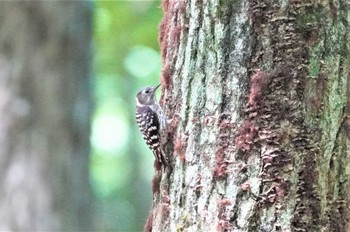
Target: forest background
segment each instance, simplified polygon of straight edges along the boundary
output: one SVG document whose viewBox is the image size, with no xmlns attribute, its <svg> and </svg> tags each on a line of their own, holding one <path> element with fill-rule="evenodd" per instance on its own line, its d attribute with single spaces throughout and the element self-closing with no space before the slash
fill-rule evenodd
<svg viewBox="0 0 350 232">
<path fill-rule="evenodd" d="M 150 184 L 153 173 L 153 156 L 144 143 L 135 123 L 134 115 L 135 103 L 135 93 L 144 86 L 158 84 L 161 63 L 158 40 L 158 26 L 162 17 L 160 1 L 153 0 L 145 1 L 96 1 L 94 11 L 93 45 L 94 49 L 94 87 L 95 109 L 93 114 L 91 142 L 92 147 L 91 164 L 91 182 L 99 211 L 100 219 L 96 226 L 104 230 L 125 231 L 141 231 L 151 206 L 152 197 Z M 158 94 L 159 100 L 160 90 Z"/>
</svg>

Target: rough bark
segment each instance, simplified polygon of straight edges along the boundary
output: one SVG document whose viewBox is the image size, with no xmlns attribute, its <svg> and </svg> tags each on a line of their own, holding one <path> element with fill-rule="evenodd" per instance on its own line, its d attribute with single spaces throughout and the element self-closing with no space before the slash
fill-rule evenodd
<svg viewBox="0 0 350 232">
<path fill-rule="evenodd" d="M 90 89 L 91 65 L 91 28 L 92 8 L 90 2 L 67 2 L 29 1 L 23 2 L 1 1 L 0 6 L 0 145 L 0 186 L 0 231 L 79 231 L 92 229 L 91 210 L 90 205 L 92 204 L 88 176 L 89 132 L 91 104 Z"/>
<path fill-rule="evenodd" d="M 350 5 L 347 0 L 331 1 L 291 1 L 247 0 L 233 1 L 163 0 L 164 17 L 160 27 L 160 43 L 163 61 L 162 79 L 163 89 L 162 103 L 170 116 L 177 112 L 181 114 L 181 121 L 168 136 L 169 141 L 165 148 L 172 161 L 174 169 L 170 177 L 156 173 L 153 183 L 154 199 L 152 209 L 144 230 L 166 231 L 349 231 L 350 174 L 348 161 L 350 157 L 350 80 L 350 64 L 349 31 Z"/>
</svg>

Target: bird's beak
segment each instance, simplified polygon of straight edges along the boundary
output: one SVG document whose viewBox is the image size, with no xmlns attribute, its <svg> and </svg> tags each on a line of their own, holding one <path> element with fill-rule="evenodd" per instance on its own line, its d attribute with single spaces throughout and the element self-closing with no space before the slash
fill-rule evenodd
<svg viewBox="0 0 350 232">
<path fill-rule="evenodd" d="M 156 86 L 155 86 L 153 90 L 154 93 L 160 85 L 161 87 L 161 84 L 160 84 Z"/>
</svg>

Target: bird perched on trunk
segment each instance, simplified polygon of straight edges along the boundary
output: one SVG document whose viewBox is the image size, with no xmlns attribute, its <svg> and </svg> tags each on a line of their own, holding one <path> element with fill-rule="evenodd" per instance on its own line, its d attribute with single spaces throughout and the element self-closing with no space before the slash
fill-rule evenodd
<svg viewBox="0 0 350 232">
<path fill-rule="evenodd" d="M 160 85 L 160 84 L 154 87 L 146 87 L 142 89 L 137 93 L 136 100 L 136 119 L 137 123 L 145 141 L 148 146 L 152 151 L 155 157 L 156 161 L 156 167 L 159 171 L 161 165 L 165 169 L 169 164 L 168 160 L 166 156 L 161 147 L 162 145 L 162 135 L 164 137 L 165 129 L 169 121 L 168 120 L 159 104 L 156 102 L 155 92 Z"/>
</svg>

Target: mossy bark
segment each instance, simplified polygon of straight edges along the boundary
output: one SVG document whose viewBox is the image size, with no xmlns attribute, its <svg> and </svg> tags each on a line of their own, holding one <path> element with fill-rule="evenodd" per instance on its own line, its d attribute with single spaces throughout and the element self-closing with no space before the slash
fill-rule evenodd
<svg viewBox="0 0 350 232">
<path fill-rule="evenodd" d="M 144 230 L 163 231 L 349 231 L 350 173 L 350 117 L 350 83 L 349 79 L 350 65 L 349 28 L 350 18 L 350 5 L 346 0 L 332 1 L 286 1 L 250 0 L 233 1 L 163 0 L 164 17 L 160 27 L 160 42 L 163 58 L 162 82 L 163 86 L 162 103 L 168 115 L 180 112 L 181 120 L 169 134 L 165 149 L 171 158 L 174 169 L 170 176 L 163 175 L 158 189 L 154 189 L 154 205 Z"/>
</svg>

